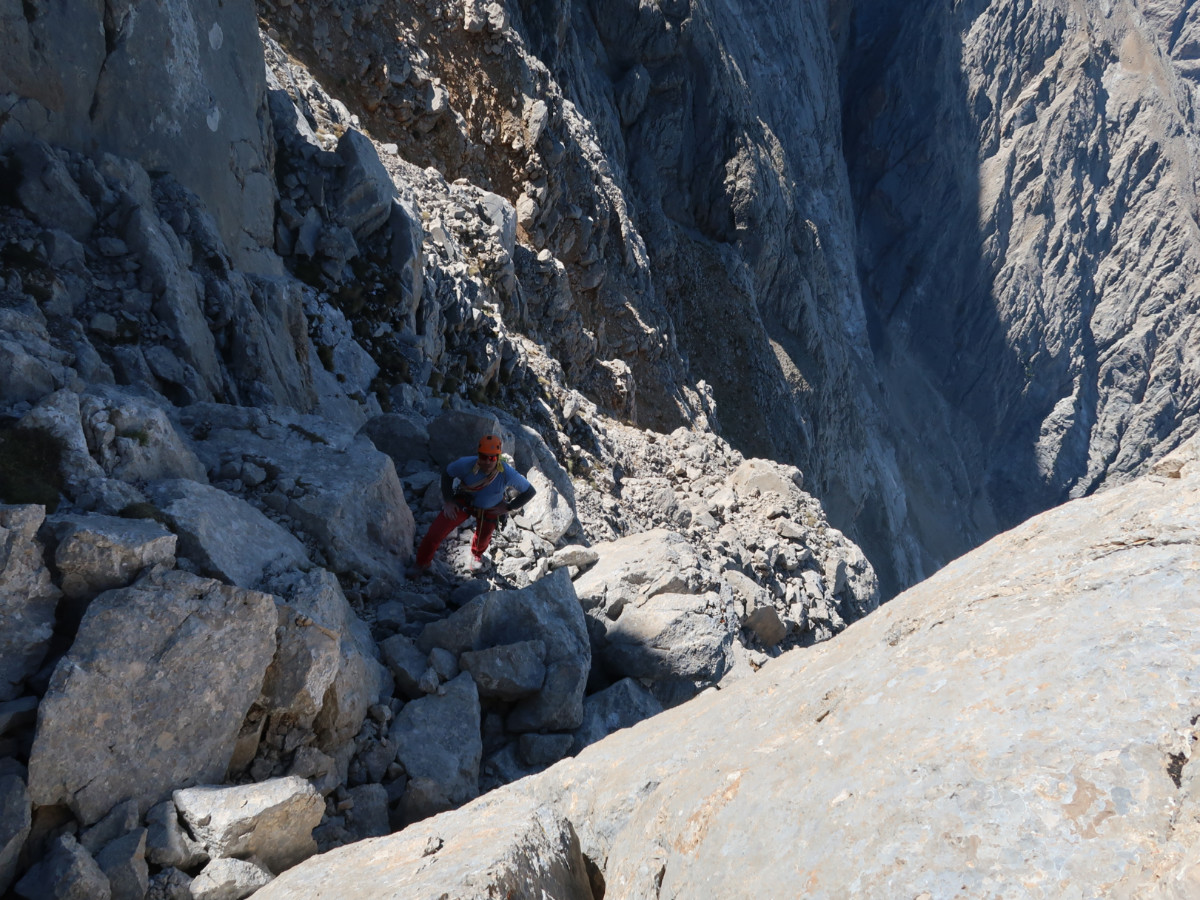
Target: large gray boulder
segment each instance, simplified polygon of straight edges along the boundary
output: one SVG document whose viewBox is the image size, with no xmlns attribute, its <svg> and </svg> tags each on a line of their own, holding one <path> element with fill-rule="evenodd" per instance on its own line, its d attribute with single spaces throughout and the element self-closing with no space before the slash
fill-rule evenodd
<svg viewBox="0 0 1200 900">
<path fill-rule="evenodd" d="M 45 655 L 53 630 L 56 609 L 61 593 L 53 584 L 42 557 L 42 549 L 35 536 L 45 517 L 45 508 L 41 506 L 0 506 L 0 702 L 20 697 L 24 680 L 38 669 Z"/>
<path fill-rule="evenodd" d="M 362 841 L 337 850 L 290 870 L 254 895 L 262 900 L 291 900 L 329 896 L 371 896 L 385 893 L 410 900 L 485 900 L 496 897 L 549 897 L 558 900 L 594 900 L 587 862 L 581 852 L 579 840 L 571 823 L 548 807 L 524 797 L 516 803 L 491 803 L 492 794 L 469 806 L 470 815 L 459 809 L 409 826 L 392 837 Z"/>
<path fill-rule="evenodd" d="M 91 602 L 70 652 L 58 663 L 39 709 L 38 725 L 29 763 L 29 792 L 36 805 L 66 803 L 83 824 L 95 823 L 117 803 L 133 797 L 144 810 L 183 784 L 220 781 L 226 772 L 242 720 L 257 696 L 275 648 L 276 607 L 270 596 L 176 571 L 155 571 L 128 588 L 106 592 Z"/>
<path fill-rule="evenodd" d="M 428 424 L 428 452 L 437 466 L 442 467 L 461 457 L 475 455 L 479 439 L 486 434 L 496 434 L 502 437 L 499 420 L 494 414 L 467 410 L 454 410 L 443 413 Z M 513 449 L 512 441 L 503 441 L 505 453 L 511 454 Z"/>
<path fill-rule="evenodd" d="M 278 701 L 293 696 L 286 709 L 301 721 L 306 721 L 314 701 L 320 705 L 313 724 L 320 749 L 334 754 L 357 736 L 371 706 L 390 695 L 392 680 L 366 623 L 353 611 L 335 575 L 321 568 L 306 574 L 288 573 L 269 582 L 267 588 L 284 600 L 281 609 L 301 632 L 302 649 L 288 626 L 280 650 L 285 654 L 294 647 L 298 655 L 291 661 L 300 667 L 286 675 L 288 662 L 278 655 L 266 683 Z M 337 663 L 329 680 L 329 663 Z M 321 684 L 327 685 L 320 697 L 316 694 Z M 332 646 L 323 642 L 322 637 L 332 639 Z"/>
<path fill-rule="evenodd" d="M 183 440 L 161 406 L 128 390 L 111 386 L 97 385 L 89 388 L 80 398 L 80 417 L 89 450 L 108 476 L 130 482 L 142 482 L 178 478 L 207 482 L 204 466 Z"/>
<path fill-rule="evenodd" d="M 15 886 L 16 893 L 27 900 L 111 900 L 112 894 L 107 877 L 89 853 L 68 833 L 60 836 L 52 842 L 48 854 L 28 870 Z"/>
<path fill-rule="evenodd" d="M 625 676 L 660 681 L 679 679 L 695 681 L 717 681 L 728 668 L 727 654 L 733 643 L 733 630 L 728 623 L 722 624 L 720 612 L 723 607 L 719 595 L 710 592 L 702 594 L 660 593 L 640 603 L 626 605 L 618 619 L 608 623 L 600 656 L 612 672 Z"/>
<path fill-rule="evenodd" d="M 584 701 L 584 721 L 574 736 L 573 749 L 575 753 L 616 731 L 626 728 L 663 711 L 661 703 L 635 678 L 624 678 L 609 687 L 588 696 Z"/>
<path fill-rule="evenodd" d="M 299 540 L 244 500 L 208 485 L 182 479 L 173 479 L 149 484 L 145 490 L 179 538 L 179 553 L 193 561 L 207 575 L 223 579 L 237 586 L 249 588 L 258 586 L 265 576 L 311 566 L 304 547 Z"/>
<path fill-rule="evenodd" d="M 575 826 L 583 854 L 600 868 L 608 896 L 792 896 L 801 882 L 831 896 L 1026 896 L 1033 889 L 1084 896 L 1192 896 L 1199 839 L 1200 777 L 1189 762 L 1198 735 L 1194 709 L 1179 702 L 1200 690 L 1200 462 L 1192 456 L 1164 473 L 1046 512 L 963 557 L 824 644 L 783 655 L 751 675 L 609 737 L 544 773 L 498 789 L 466 807 L 381 841 L 306 863 L 269 888 L 291 898 L 317 897 L 321 885 L 370 876 L 375 890 L 431 883 L 448 898 L 474 898 L 474 887 L 446 872 L 477 872 L 492 864 L 493 822 L 523 822 L 527 809 L 544 806 Z M 447 835 L 435 873 L 397 864 L 423 838 Z M 889 766 L 869 749 L 885 746 Z"/>
<path fill-rule="evenodd" d="M 190 885 L 190 900 L 242 900 L 272 880 L 272 874 L 262 867 L 248 860 L 222 858 L 211 860 L 192 881 Z"/>
<path fill-rule="evenodd" d="M 394 719 L 388 736 L 397 748 L 397 760 L 402 764 L 410 779 L 410 797 L 404 806 L 408 819 L 416 819 L 463 803 L 479 795 L 479 769 L 482 753 L 479 694 L 470 674 L 464 672 L 445 684 L 439 692 L 408 703 Z M 421 801 L 415 802 L 414 781 L 422 792 Z"/>
<path fill-rule="evenodd" d="M 570 730 L 579 726 L 583 713 L 583 694 L 591 664 L 591 651 L 584 617 L 566 569 L 561 569 L 523 589 L 489 592 L 474 599 L 446 619 L 427 626 L 419 640 L 419 647 L 427 652 L 437 646 L 458 654 L 538 640 L 545 645 L 545 679 L 537 693 L 518 702 L 506 719 L 506 727 L 513 731 Z"/>
<path fill-rule="evenodd" d="M 314 416 L 301 416 L 278 408 L 266 411 L 199 403 L 184 410 L 182 417 L 191 426 L 197 452 L 211 473 L 251 463 L 265 470 L 270 477 L 258 487 L 262 501 L 294 521 L 324 558 L 324 564 L 337 573 L 379 578 L 388 583 L 400 584 L 405 563 L 412 558 L 416 526 L 391 458 L 376 449 L 365 436 Z"/>
<path fill-rule="evenodd" d="M 698 583 L 699 575 L 696 552 L 682 535 L 662 529 L 656 529 L 612 541 L 594 544 L 592 549 L 600 556 L 595 565 L 575 580 L 575 588 L 584 609 L 597 616 L 601 614 L 612 620 L 617 619 L 626 605 L 644 602 L 659 593 L 670 591 L 678 592 Z"/>
<path fill-rule="evenodd" d="M 320 822 L 324 811 L 324 801 L 315 788 L 304 779 L 296 776 L 288 776 L 254 784 L 231 786 L 202 786 L 178 790 L 173 793 L 173 801 L 188 829 L 213 859 L 230 857 L 255 859 L 275 873 L 282 872 L 316 852 L 312 831 Z"/>
<path fill-rule="evenodd" d="M 104 590 L 128 586 L 144 569 L 157 565 L 173 567 L 177 537 L 161 525 L 151 520 L 135 520 L 99 515 L 57 514 L 48 517 L 45 526 L 55 539 L 54 562 L 60 574 L 63 593 L 70 599 L 90 597 Z"/>
<path fill-rule="evenodd" d="M 113 900 L 144 900 L 148 886 L 149 873 L 145 855 L 147 832 L 145 828 L 137 828 L 109 842 L 95 854 L 95 860 L 108 880 Z"/>
<path fill-rule="evenodd" d="M 370 139 L 353 127 L 345 131 L 339 139 L 336 152 L 342 163 L 329 205 L 335 220 L 342 226 L 350 230 L 357 240 L 369 236 L 388 222 L 397 192 L 391 177 L 383 165 Z"/>
<path fill-rule="evenodd" d="M 21 850 L 31 830 L 32 812 L 30 800 L 24 780 L 16 775 L 2 775 L 0 779 L 0 894 L 8 890 L 16 874 Z"/>
</svg>

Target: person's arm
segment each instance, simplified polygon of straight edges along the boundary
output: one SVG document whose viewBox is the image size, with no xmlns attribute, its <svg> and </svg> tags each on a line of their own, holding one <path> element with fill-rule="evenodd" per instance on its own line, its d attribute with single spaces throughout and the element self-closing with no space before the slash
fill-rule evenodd
<svg viewBox="0 0 1200 900">
<path fill-rule="evenodd" d="M 440 487 L 441 494 L 443 498 L 443 504 L 442 511 L 445 516 L 452 517 L 459 511 L 458 505 L 455 501 L 453 495 L 453 483 L 454 479 L 448 468 L 442 472 Z"/>
<path fill-rule="evenodd" d="M 536 490 L 531 484 L 527 488 L 506 504 L 508 512 L 515 512 L 525 505 L 536 493 Z"/>
</svg>

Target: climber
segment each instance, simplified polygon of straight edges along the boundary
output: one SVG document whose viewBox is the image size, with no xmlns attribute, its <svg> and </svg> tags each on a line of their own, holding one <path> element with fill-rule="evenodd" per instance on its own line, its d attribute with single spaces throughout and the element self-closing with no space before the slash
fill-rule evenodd
<svg viewBox="0 0 1200 900">
<path fill-rule="evenodd" d="M 481 566 L 484 553 L 500 518 L 521 508 L 534 496 L 535 490 L 526 479 L 501 458 L 502 441 L 497 435 L 488 434 L 479 439 L 477 455 L 459 458 L 448 465 L 441 476 L 441 493 L 444 505 L 419 546 L 416 556 L 416 568 L 422 572 L 428 571 L 437 548 L 450 533 L 471 515 L 477 519 L 471 547 L 473 571 Z"/>
</svg>

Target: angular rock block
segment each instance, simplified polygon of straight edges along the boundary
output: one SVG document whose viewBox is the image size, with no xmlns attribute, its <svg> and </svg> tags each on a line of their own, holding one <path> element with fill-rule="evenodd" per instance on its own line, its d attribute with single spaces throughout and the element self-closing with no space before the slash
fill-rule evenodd
<svg viewBox="0 0 1200 900">
<path fill-rule="evenodd" d="M 479 697 L 476 685 L 467 672 L 444 685 L 441 692 L 408 703 L 397 715 L 391 726 L 389 737 L 397 748 L 397 758 L 412 779 L 425 779 L 433 783 L 448 803 L 458 806 L 478 795 L 479 768 L 482 755 Z"/>
<path fill-rule="evenodd" d="M 410 826 L 385 840 L 386 852 L 379 852 L 380 841 L 362 842 L 310 861 L 289 871 L 254 895 L 261 900 L 299 900 L 322 897 L 387 896 L 417 898 L 551 897 L 560 900 L 590 900 L 594 897 L 580 841 L 569 820 L 532 798 L 512 793 L 512 804 L 496 804 L 488 796 L 469 806 Z M 458 839 L 464 828 L 472 832 L 469 840 Z"/>
<path fill-rule="evenodd" d="M 182 479 L 172 479 L 147 485 L 146 491 L 179 537 L 178 553 L 196 563 L 208 575 L 226 580 L 240 587 L 256 587 L 266 574 L 311 566 L 304 547 L 296 538 L 245 501 L 213 487 Z"/>
<path fill-rule="evenodd" d="M 55 840 L 51 846 L 48 854 L 32 867 L 16 884 L 15 890 L 18 895 L 29 900 L 44 900 L 49 897 L 64 900 L 111 900 L 112 894 L 107 877 L 93 858 L 70 834 L 64 834 Z"/>
<path fill-rule="evenodd" d="M 515 732 L 576 729 L 582 720 L 583 695 L 592 658 L 585 619 L 566 569 L 560 569 L 522 590 L 489 592 L 474 599 L 446 619 L 427 626 L 417 645 L 427 651 L 439 646 L 458 654 L 535 640 L 544 642 L 546 676 L 541 689 L 535 694 L 519 701 L 508 717 L 506 727 Z"/>
<path fill-rule="evenodd" d="M 632 678 L 624 678 L 607 688 L 585 698 L 583 723 L 575 733 L 573 751 L 577 753 L 584 748 L 621 729 L 629 727 L 645 719 L 663 712 L 662 704 L 638 681 Z"/>
<path fill-rule="evenodd" d="M 174 566 L 177 537 L 161 525 L 151 520 L 126 519 L 99 515 L 57 514 L 47 518 L 46 527 L 52 532 L 57 543 L 54 552 L 54 562 L 61 575 L 62 590 L 69 600 L 77 600 L 94 596 L 104 590 L 127 586 L 145 569 L 155 565 Z"/>
<path fill-rule="evenodd" d="M 268 871 L 248 860 L 221 858 L 210 861 L 204 868 L 190 883 L 190 900 L 242 900 L 270 882 L 274 876 Z"/>
<path fill-rule="evenodd" d="M 720 598 L 715 593 L 695 594 L 662 593 L 643 601 L 641 605 L 626 605 L 617 621 L 609 623 L 606 633 L 606 646 L 600 651 L 601 657 L 612 670 L 626 676 L 661 681 L 676 679 L 715 681 L 728 669 L 727 652 L 732 644 L 733 634 L 710 610 L 719 608 Z"/>
<path fill-rule="evenodd" d="M 50 574 L 43 561 L 42 549 L 35 537 L 45 517 L 45 508 L 41 506 L 0 506 L 0 701 L 13 700 L 21 695 L 23 681 L 37 671 L 45 655 L 55 622 L 55 611 L 62 592 L 51 583 Z"/>
<path fill-rule="evenodd" d="M 466 651 L 460 657 L 462 668 L 471 674 L 479 689 L 480 696 L 512 701 L 538 692 L 543 686 L 546 675 L 545 659 L 546 647 L 543 641 L 533 640 L 498 646 L 479 651 Z"/>
<path fill-rule="evenodd" d="M 346 598 L 335 575 L 323 568 L 302 574 L 290 573 L 268 582 L 268 588 L 283 598 L 287 607 L 312 621 L 313 626 L 299 626 L 302 631 L 317 631 L 336 640 L 338 659 L 336 672 L 320 700 L 321 706 L 313 725 L 321 749 L 334 755 L 357 735 L 370 707 L 391 693 L 391 675 L 379 659 L 379 650 L 371 635 L 369 626 L 356 615 Z M 308 686 L 293 700 L 293 709 L 302 701 L 306 704 L 327 672 L 325 664 L 328 649 L 316 634 L 308 633 L 305 639 L 309 648 L 318 652 L 307 658 L 312 667 L 305 671 Z"/>
<path fill-rule="evenodd" d="M 276 607 L 271 597 L 175 570 L 149 574 L 131 587 L 106 592 L 91 603 L 72 648 L 57 666 L 39 711 L 39 723 L 29 763 L 29 792 L 37 805 L 66 803 L 84 825 L 99 821 L 116 803 L 132 798 L 145 810 L 182 784 L 220 781 L 225 775 L 243 718 L 260 692 L 263 676 L 275 650 Z"/>
<path fill-rule="evenodd" d="M 201 403 L 184 409 L 184 420 L 192 423 L 198 454 L 212 472 L 232 459 L 252 460 L 275 475 L 277 490 L 268 497 L 279 511 L 291 517 L 318 546 L 332 571 L 379 578 L 400 585 L 405 564 L 411 559 L 416 528 L 392 459 L 374 448 L 369 439 L 312 416 L 301 416 L 276 409 L 272 412 Z"/>
<path fill-rule="evenodd" d="M 312 831 L 319 823 L 324 813 L 324 802 L 319 793 L 305 780 L 296 776 L 288 776 L 259 783 L 227 787 L 203 786 L 174 791 L 173 800 L 189 830 L 213 858 L 255 858 L 273 872 L 282 872 L 316 852 Z"/>
</svg>

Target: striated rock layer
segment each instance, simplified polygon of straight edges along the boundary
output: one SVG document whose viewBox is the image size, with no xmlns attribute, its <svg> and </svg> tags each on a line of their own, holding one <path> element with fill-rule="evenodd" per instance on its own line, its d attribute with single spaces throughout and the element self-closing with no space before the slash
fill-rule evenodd
<svg viewBox="0 0 1200 900">
<path fill-rule="evenodd" d="M 1196 867 L 1197 812 L 1196 771 L 1189 763 L 1197 736 L 1195 698 L 1200 682 L 1200 447 L 1194 442 L 1149 477 L 1042 515 L 991 541 L 848 629 L 838 640 L 773 661 L 756 675 L 606 739 L 549 771 L 492 793 L 468 807 L 306 862 L 264 888 L 261 897 L 316 897 L 329 887 L 376 896 L 472 898 L 526 875 L 534 823 L 562 822 L 536 845 L 549 865 L 572 868 L 571 833 L 606 885 L 604 897 L 789 896 L 800 890 L 826 896 L 1015 896 L 1029 893 L 1131 896 L 1159 884 L 1167 897 L 1193 896 L 1200 884 Z M 510 839 L 496 836 L 501 823 L 512 821 Z M 591 899 L 590 887 L 561 895 Z"/>
<path fill-rule="evenodd" d="M 958 545 L 1063 501 L 1133 477 L 1196 431 L 1200 418 L 1196 277 L 1200 267 L 1197 184 L 1197 9 L 1184 0 L 1120 0 L 1102 3 L 992 1 L 920 7 L 898 2 L 840 4 L 835 23 L 843 69 L 846 149 L 857 213 L 863 296 L 904 482 L 926 546 L 945 557 Z"/>
</svg>

